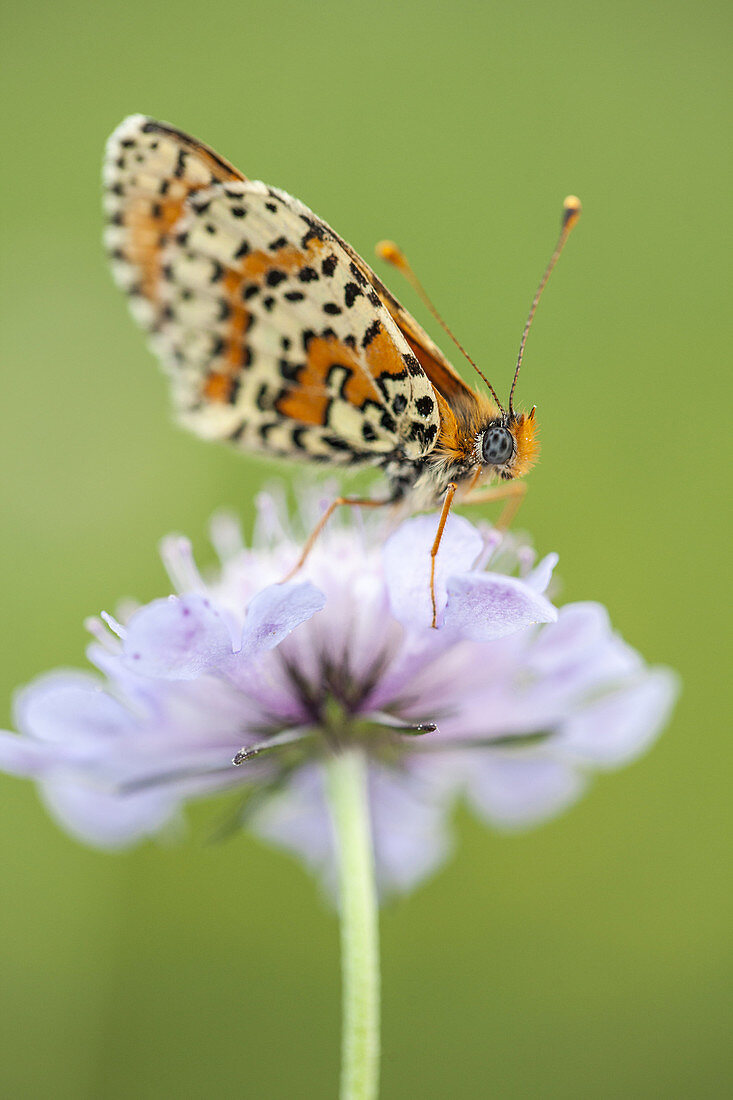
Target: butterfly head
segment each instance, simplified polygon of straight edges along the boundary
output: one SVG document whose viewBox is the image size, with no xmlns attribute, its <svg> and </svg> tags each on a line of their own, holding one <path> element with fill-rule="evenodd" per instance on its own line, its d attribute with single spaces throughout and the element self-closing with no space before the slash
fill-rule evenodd
<svg viewBox="0 0 733 1100">
<path fill-rule="evenodd" d="M 536 435 L 535 408 L 528 414 L 514 412 L 493 418 L 478 436 L 476 442 L 477 455 L 483 467 L 506 481 L 523 476 L 535 463 L 539 449 L 539 444 Z"/>
</svg>

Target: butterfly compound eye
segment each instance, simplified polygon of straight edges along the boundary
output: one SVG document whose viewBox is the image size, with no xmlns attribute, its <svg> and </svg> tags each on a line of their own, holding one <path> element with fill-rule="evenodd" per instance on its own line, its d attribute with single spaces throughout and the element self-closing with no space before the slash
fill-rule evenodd
<svg viewBox="0 0 733 1100">
<path fill-rule="evenodd" d="M 512 458 L 514 447 L 512 435 L 506 428 L 496 426 L 490 428 L 485 432 L 482 444 L 482 453 L 484 462 L 493 465 L 504 465 Z"/>
</svg>

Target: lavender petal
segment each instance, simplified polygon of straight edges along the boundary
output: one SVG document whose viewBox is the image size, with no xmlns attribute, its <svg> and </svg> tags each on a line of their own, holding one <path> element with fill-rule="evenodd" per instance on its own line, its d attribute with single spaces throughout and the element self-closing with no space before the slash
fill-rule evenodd
<svg viewBox="0 0 733 1100">
<path fill-rule="evenodd" d="M 392 612 L 399 621 L 410 627 L 429 627 L 432 619 L 432 611 L 430 577 L 431 561 L 430 553 L 437 531 L 437 518 L 433 515 L 413 518 L 403 523 L 384 545 L 382 553 L 385 576 Z M 448 518 L 441 541 L 435 568 L 435 593 L 438 612 L 442 612 L 447 600 L 447 582 L 449 576 L 469 571 L 482 553 L 484 543 L 478 531 L 463 517 L 453 515 Z"/>
<path fill-rule="evenodd" d="M 555 608 L 541 595 L 516 578 L 487 573 L 452 576 L 447 583 L 448 599 L 444 619 L 445 628 L 467 639 L 480 642 L 490 641 L 516 632 L 530 625 L 556 621 L 558 613 Z"/>
<path fill-rule="evenodd" d="M 224 620 L 208 598 L 198 593 L 156 600 L 136 612 L 129 622 L 124 647 L 125 660 L 129 668 L 140 674 L 172 680 L 193 680 L 208 669 L 221 664 L 232 652 L 231 637 Z"/>
</svg>

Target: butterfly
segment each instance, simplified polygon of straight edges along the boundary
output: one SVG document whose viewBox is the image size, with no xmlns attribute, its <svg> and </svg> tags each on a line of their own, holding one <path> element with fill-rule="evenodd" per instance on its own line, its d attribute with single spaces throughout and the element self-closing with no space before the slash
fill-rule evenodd
<svg viewBox="0 0 733 1100">
<path fill-rule="evenodd" d="M 363 260 L 330 226 L 285 191 L 249 179 L 213 150 L 182 131 L 140 114 L 126 118 L 108 140 L 103 170 L 106 244 L 116 282 L 128 295 L 133 316 L 145 330 L 170 382 L 178 421 L 199 436 L 273 456 L 344 467 L 377 466 L 384 472 L 390 490 L 385 501 L 339 497 L 325 514 L 305 546 L 297 570 L 334 508 L 341 504 L 375 505 L 407 499 L 416 510 L 443 503 L 432 559 L 432 568 L 454 495 L 474 500 L 506 497 L 518 501 L 524 488 L 517 480 L 535 463 L 538 449 L 534 407 L 528 414 L 514 409 L 513 398 L 527 334 L 542 290 L 581 208 L 577 198 L 566 199 L 560 238 L 529 312 L 507 408 L 470 357 L 488 392 L 478 392 L 466 384 L 430 337 Z M 412 281 L 451 336 L 396 245 L 384 241 L 379 253 Z M 477 495 L 480 484 L 503 482 Z M 437 621 L 433 583 L 433 624 Z"/>
</svg>

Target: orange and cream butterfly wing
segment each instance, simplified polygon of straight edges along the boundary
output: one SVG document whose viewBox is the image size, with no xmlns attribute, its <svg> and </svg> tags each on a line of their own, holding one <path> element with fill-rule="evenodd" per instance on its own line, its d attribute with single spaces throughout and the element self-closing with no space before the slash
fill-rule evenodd
<svg viewBox="0 0 733 1100">
<path fill-rule="evenodd" d="M 434 387 L 450 405 L 465 405 L 475 401 L 474 391 L 462 378 L 430 336 L 384 284 L 369 266 L 349 245 L 342 241 L 343 245 L 358 265 L 396 324 Z"/>
<path fill-rule="evenodd" d="M 284 192 L 248 180 L 210 150 L 172 128 L 134 115 L 110 138 L 105 169 L 109 222 L 107 240 L 117 281 L 130 294 L 134 316 L 151 334 L 152 344 L 172 382 L 173 398 L 180 420 L 199 435 L 282 456 L 343 463 L 375 463 L 396 452 L 411 460 L 431 452 L 441 424 L 435 393 L 415 354 L 353 253 L 330 228 L 301 203 Z"/>
<path fill-rule="evenodd" d="M 194 192 L 218 182 L 244 179 L 243 175 L 207 147 L 180 131 L 141 115 L 133 115 L 124 120 L 108 140 L 103 168 L 104 206 L 108 221 L 105 240 L 116 282 L 130 297 L 132 310 L 142 325 L 152 326 L 157 313 L 162 249 L 172 228 L 182 215 L 186 199 Z"/>
</svg>

